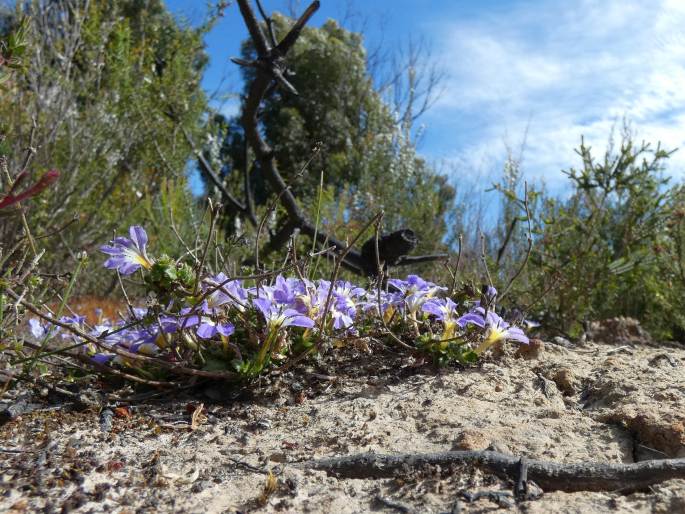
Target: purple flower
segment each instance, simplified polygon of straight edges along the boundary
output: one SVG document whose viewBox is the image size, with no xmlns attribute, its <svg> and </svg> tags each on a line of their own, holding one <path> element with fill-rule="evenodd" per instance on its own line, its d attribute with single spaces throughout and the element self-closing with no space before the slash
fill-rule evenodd
<svg viewBox="0 0 685 514">
<path fill-rule="evenodd" d="M 396 308 L 404 305 L 404 300 L 400 293 L 389 293 L 381 290 L 380 295 L 380 310 L 387 321 L 394 312 Z M 366 291 L 366 299 L 361 303 L 364 312 L 368 313 L 370 312 L 379 315 L 379 306 L 378 291 Z"/>
<path fill-rule="evenodd" d="M 215 308 L 227 304 L 236 307 L 240 312 L 244 312 L 245 308 L 248 303 L 248 291 L 243 287 L 240 280 L 229 280 L 225 273 L 220 273 L 204 281 L 211 286 L 207 289 L 213 289 L 219 285 L 220 288 L 212 292 L 207 299 L 208 307 Z"/>
<path fill-rule="evenodd" d="M 407 313 L 413 318 L 427 300 L 434 296 L 438 291 L 447 289 L 425 280 L 416 275 L 409 275 L 406 280 L 392 279 L 388 281 L 390 285 L 399 291 L 398 297 L 399 301 L 398 308 L 405 308 Z"/>
<path fill-rule="evenodd" d="M 152 268 L 153 262 L 147 255 L 146 248 L 148 238 L 144 229 L 139 226 L 131 226 L 129 231 L 130 235 L 130 239 L 125 237 L 115 237 L 110 243 L 110 245 L 104 245 L 100 247 L 100 251 L 110 256 L 105 262 L 104 266 L 109 269 L 116 269 L 123 275 L 129 275 L 138 270 L 141 266 L 147 269 Z"/>
<path fill-rule="evenodd" d="M 60 322 L 68 324 L 74 324 L 79 326 L 79 327 L 83 325 L 86 321 L 86 317 L 84 316 L 77 315 L 73 315 L 71 316 L 62 316 L 59 320 Z"/>
<path fill-rule="evenodd" d="M 210 339 L 218 334 L 227 337 L 234 333 L 235 329 L 234 325 L 229 322 L 219 322 L 207 317 L 203 316 L 199 326 L 196 331 L 197 336 L 203 339 Z"/>
<path fill-rule="evenodd" d="M 434 294 L 437 290 L 446 290 L 446 288 L 437 286 L 436 284 L 426 281 L 417 275 L 408 275 L 406 280 L 394 279 L 388 280 L 388 284 L 392 286 L 405 296 L 409 296 L 416 293 Z"/>
<path fill-rule="evenodd" d="M 92 361 L 98 364 L 103 365 L 107 365 L 110 361 L 116 357 L 116 354 L 110 353 L 96 353 L 90 357 Z"/>
<path fill-rule="evenodd" d="M 447 322 L 456 323 L 455 314 L 456 316 L 456 304 L 450 298 L 442 299 L 433 298 L 424 303 L 422 310 L 427 313 L 431 314 L 436 317 L 437 320 Z"/>
<path fill-rule="evenodd" d="M 43 324 L 39 320 L 35 318 L 28 319 L 28 321 L 31 334 L 38 340 L 41 340 L 47 337 L 51 337 L 53 335 L 58 332 L 60 327 L 52 326 L 48 323 Z"/>
<path fill-rule="evenodd" d="M 177 320 L 177 328 L 181 330 L 192 327 L 197 326 L 200 322 L 200 317 L 197 313 L 197 309 L 187 307 L 180 310 L 180 316 Z"/>
<path fill-rule="evenodd" d="M 449 298 L 442 299 L 432 298 L 423 304 L 422 308 L 423 312 L 433 315 L 438 320 L 443 322 L 444 331 L 442 339 L 448 339 L 454 337 L 454 330 L 457 326 L 456 311 L 456 303 Z"/>
<path fill-rule="evenodd" d="M 261 312 L 265 319 L 270 330 L 274 329 L 277 330 L 284 327 L 291 326 L 297 326 L 307 328 L 311 328 L 316 324 L 313 320 L 294 309 L 286 308 L 275 304 L 267 298 L 254 298 L 252 301 L 253 305 Z"/>
<path fill-rule="evenodd" d="M 210 308 L 206 302 L 193 308 L 190 307 L 182 308 L 178 316 L 160 316 L 159 323 L 164 333 L 172 333 L 191 328 L 195 328 L 195 332 L 197 336 L 203 339 L 210 339 L 218 334 L 225 336 L 232 334 L 235 330 L 234 326 L 228 322 L 222 322 L 216 321 L 213 317 L 216 313 L 216 308 Z"/>
<path fill-rule="evenodd" d="M 312 286 L 306 291 L 296 296 L 293 308 L 302 314 L 314 320 L 319 319 L 323 312 L 329 290 L 318 287 L 314 288 L 313 283 Z"/>
<path fill-rule="evenodd" d="M 274 301 L 285 306 L 291 307 L 294 303 L 296 298 L 296 293 L 295 289 L 296 285 L 294 279 L 286 279 L 279 274 L 276 278 L 276 282 L 272 289 Z"/>
<path fill-rule="evenodd" d="M 529 339 L 520 328 L 509 324 L 493 311 L 488 311 L 487 315 L 482 307 L 478 307 L 475 311 L 467 314 L 461 317 L 457 320 L 457 324 L 461 327 L 473 324 L 486 330 L 485 335 L 485 340 L 474 350 L 479 354 L 483 352 L 491 346 L 500 341 L 507 340 L 513 340 L 525 344 L 529 344 Z"/>
<path fill-rule="evenodd" d="M 182 322 L 179 318 L 175 316 L 165 315 L 160 315 L 158 319 L 160 325 L 164 333 L 174 333 L 180 329 L 184 328 Z"/>
</svg>

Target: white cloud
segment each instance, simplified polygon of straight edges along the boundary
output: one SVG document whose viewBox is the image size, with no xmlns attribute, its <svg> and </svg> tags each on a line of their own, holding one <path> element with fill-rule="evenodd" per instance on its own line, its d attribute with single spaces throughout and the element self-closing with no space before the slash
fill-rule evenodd
<svg viewBox="0 0 685 514">
<path fill-rule="evenodd" d="M 665 148 L 685 147 L 685 2 L 674 0 L 647 2 L 636 0 L 581 0 L 574 2 L 555 2 L 551 1 L 515 4 L 463 22 L 438 25 L 441 58 L 449 75 L 448 91 L 429 116 L 428 126 L 453 127 L 455 118 L 462 133 L 454 147 L 458 150 L 443 156 L 466 167 L 485 162 L 501 162 L 505 155 L 504 137 L 513 147 L 518 144 L 528 128 L 524 167 L 531 177 L 543 177 L 552 185 L 564 178 L 558 171 L 579 163 L 572 150 L 578 146 L 581 134 L 602 155 L 612 127 L 624 117 L 631 121 L 639 139 L 656 142 L 660 140 Z M 685 174 L 685 151 L 674 154 L 669 170 L 680 178 Z"/>
<path fill-rule="evenodd" d="M 240 112 L 240 101 L 235 98 L 224 99 L 224 100 L 220 102 L 214 102 L 213 107 L 218 110 L 218 112 L 227 118 L 231 118 L 238 115 Z"/>
</svg>

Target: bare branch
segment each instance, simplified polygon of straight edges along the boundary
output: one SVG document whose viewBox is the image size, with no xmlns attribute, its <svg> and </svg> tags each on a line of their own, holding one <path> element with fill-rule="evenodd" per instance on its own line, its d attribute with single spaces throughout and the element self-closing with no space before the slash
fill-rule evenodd
<svg viewBox="0 0 685 514">
<path fill-rule="evenodd" d="M 248 0 L 238 0 L 239 9 L 244 20 L 258 55 L 260 58 L 264 58 L 270 50 L 261 27 Z"/>
<path fill-rule="evenodd" d="M 579 491 L 592 491 L 637 490 L 674 478 L 685 479 L 685 458 L 650 460 L 627 464 L 607 464 L 592 462 L 569 464 L 524 459 L 528 480 L 532 480 L 544 490 Z M 522 472 L 522 458 L 491 451 L 449 451 L 437 453 L 411 453 L 392 455 L 386 455 L 370 453 L 300 462 L 296 467 L 322 470 L 340 477 L 353 478 L 383 478 L 430 466 L 468 465 L 477 467 L 505 479 L 517 480 Z"/>
<path fill-rule="evenodd" d="M 187 141 L 190 145 L 199 162 L 201 171 L 218 189 L 229 208 L 247 217 L 247 218 L 253 226 L 257 225 L 256 220 L 246 205 L 244 205 L 228 191 L 216 172 L 213 169 L 210 164 L 201 152 L 197 148 L 191 136 L 185 127 L 180 127 Z"/>
<path fill-rule="evenodd" d="M 319 8 L 320 4 L 319 0 L 314 0 L 296 22 L 288 33 L 280 43 L 279 43 L 276 48 L 283 57 L 292 48 L 304 27 L 308 22 L 309 20 Z"/>
</svg>

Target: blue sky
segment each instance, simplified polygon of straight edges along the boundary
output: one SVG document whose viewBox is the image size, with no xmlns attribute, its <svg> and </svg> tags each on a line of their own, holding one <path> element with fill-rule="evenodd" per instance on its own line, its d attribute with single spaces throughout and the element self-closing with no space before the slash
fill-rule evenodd
<svg viewBox="0 0 685 514">
<path fill-rule="evenodd" d="M 445 72 L 444 91 L 436 104 L 419 122 L 426 127 L 419 151 L 455 179 L 491 177 L 502 167 L 508 146 L 518 153 L 524 140 L 522 167 L 527 178 L 545 181 L 552 190 L 560 187 L 564 179 L 560 170 L 579 164 L 574 150 L 583 134 L 599 155 L 605 148 L 611 129 L 626 116 L 638 138 L 661 143 L 666 149 L 683 148 L 672 157 L 669 173 L 680 179 L 685 173 L 685 1 L 679 0 L 528 0 L 487 1 L 407 0 L 322 0 L 322 7 L 311 22 L 318 26 L 330 17 L 341 19 L 347 15 L 347 28 L 362 29 L 368 46 L 382 45 L 388 48 L 404 41 L 410 33 L 415 39 L 424 39 L 432 48 L 432 59 Z M 236 104 L 229 94 L 240 89 L 238 70 L 227 58 L 239 54 L 239 44 L 247 34 L 234 2 L 207 38 L 211 64 L 203 84 L 209 92 L 219 88 L 226 100 L 222 108 L 231 113 Z M 190 0 L 167 1 L 173 12 L 195 23 L 203 18 L 204 3 Z M 266 9 L 286 11 L 290 2 L 282 0 L 263 0 Z M 308 4 L 300 1 L 299 13 Z"/>
</svg>

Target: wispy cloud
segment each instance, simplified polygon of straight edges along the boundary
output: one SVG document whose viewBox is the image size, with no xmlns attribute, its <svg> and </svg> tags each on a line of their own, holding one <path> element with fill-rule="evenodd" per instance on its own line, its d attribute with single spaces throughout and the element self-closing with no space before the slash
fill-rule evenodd
<svg viewBox="0 0 685 514">
<path fill-rule="evenodd" d="M 631 121 L 639 139 L 662 143 L 665 148 L 685 147 L 685 3 L 679 0 L 644 1 L 640 0 L 581 0 L 573 2 L 549 2 L 519 2 L 473 17 L 465 21 L 439 25 L 440 54 L 450 76 L 448 90 L 434 110 L 428 123 L 445 129 L 459 122 L 454 132 L 456 150 L 444 156 L 466 167 L 501 162 L 506 154 L 504 140 L 515 146 L 527 134 L 524 167 L 531 177 L 543 177 L 552 185 L 563 176 L 558 171 L 578 163 L 572 150 L 578 145 L 581 134 L 599 153 L 604 150 L 612 127 L 624 117 Z M 674 155 L 669 169 L 676 177 L 685 174 L 685 148 Z M 451 137 L 447 129 L 443 140 Z"/>
</svg>

